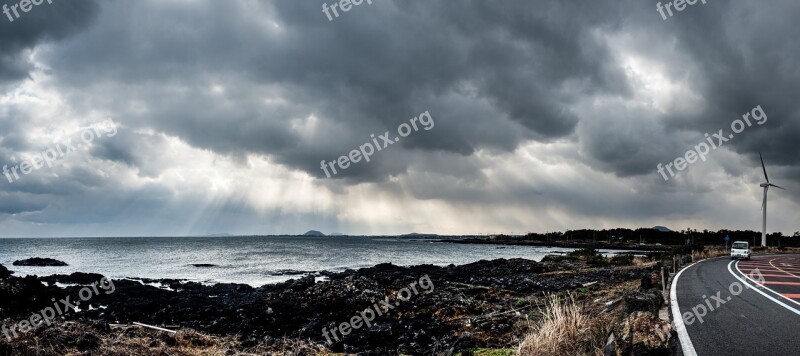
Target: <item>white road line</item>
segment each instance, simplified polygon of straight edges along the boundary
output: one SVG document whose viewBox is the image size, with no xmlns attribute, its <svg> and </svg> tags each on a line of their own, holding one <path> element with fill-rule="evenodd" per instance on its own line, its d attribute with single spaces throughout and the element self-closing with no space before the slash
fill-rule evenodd
<svg viewBox="0 0 800 356">
<path fill-rule="evenodd" d="M 751 289 L 759 293 L 774 302 L 792 312 L 800 316 L 800 311 L 799 311 L 780 301 L 774 298 L 768 294 L 760 290 L 759 287 L 766 289 L 772 292 L 777 294 L 777 293 L 766 287 L 761 286 L 756 283 L 757 287 L 755 287 L 734 273 L 731 267 L 735 261 L 731 261 L 728 265 L 728 269 L 731 274 L 732 275 Z M 751 279 L 743 274 L 742 275 L 746 277 L 744 278 Z M 738 271 L 738 265 L 737 268 Z"/>
<path fill-rule="evenodd" d="M 677 299 L 676 287 L 679 278 L 682 273 L 697 263 L 697 262 L 689 265 L 678 272 L 674 278 L 670 290 L 670 300 L 675 327 L 681 346 L 684 356 L 698 356 L 694 348 L 683 321 Z"/>
</svg>

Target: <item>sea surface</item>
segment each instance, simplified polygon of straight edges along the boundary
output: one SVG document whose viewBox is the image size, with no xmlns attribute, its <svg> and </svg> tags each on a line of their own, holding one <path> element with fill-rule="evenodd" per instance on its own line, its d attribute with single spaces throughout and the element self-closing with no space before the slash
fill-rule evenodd
<svg viewBox="0 0 800 356">
<path fill-rule="evenodd" d="M 444 266 L 451 264 L 457 265 L 500 258 L 524 258 L 539 261 L 547 254 L 564 253 L 574 250 L 569 248 L 444 243 L 423 239 L 405 239 L 390 237 L 288 237 L 264 236 L 242 237 L 165 237 L 0 239 L 0 263 L 20 276 L 35 274 L 40 276 L 78 272 L 97 273 L 113 278 L 183 279 L 207 284 L 220 283 L 241 283 L 257 286 L 280 282 L 321 271 L 340 271 L 373 266 L 380 263 L 391 263 L 402 266 L 429 264 Z M 12 266 L 13 261 L 32 257 L 53 258 L 69 263 L 69 267 L 32 267 Z M 213 264 L 217 267 L 199 268 L 192 264 Z"/>
</svg>

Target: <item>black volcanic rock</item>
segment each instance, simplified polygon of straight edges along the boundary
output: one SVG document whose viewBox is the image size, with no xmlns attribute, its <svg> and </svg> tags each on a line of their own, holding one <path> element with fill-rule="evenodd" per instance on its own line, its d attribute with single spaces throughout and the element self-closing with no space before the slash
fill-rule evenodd
<svg viewBox="0 0 800 356">
<path fill-rule="evenodd" d="M 41 310 L 53 304 L 52 299 L 59 299 L 65 296 L 64 291 L 58 288 L 45 286 L 36 276 L 17 277 L 11 276 L 0 281 L 0 320 L 8 318 L 29 317 L 32 312 Z"/>
<path fill-rule="evenodd" d="M 435 347 L 456 352 L 482 347 L 508 347 L 519 343 L 512 329 L 521 319 L 513 313 L 498 312 L 518 308 L 514 301 L 535 294 L 544 295 L 551 292 L 575 290 L 592 281 L 595 289 L 614 283 L 637 280 L 648 272 L 643 268 L 593 270 L 576 273 L 542 274 L 555 268 L 551 264 L 522 259 L 499 259 L 456 266 L 421 265 L 406 267 L 385 263 L 366 268 L 338 273 L 319 272 L 330 279 L 317 283 L 313 275 L 257 288 L 239 284 L 206 285 L 195 282 L 163 280 L 172 290 L 161 289 L 129 280 L 114 280 L 114 293 L 101 292 L 89 301 L 95 307 L 78 313 L 64 313 L 66 321 L 88 320 L 101 323 L 124 323 L 139 322 L 159 326 L 172 325 L 218 335 L 236 335 L 243 344 L 269 338 L 310 339 L 317 343 L 327 343 L 322 329 L 331 330 L 368 309 L 381 305 L 382 312 L 374 317 L 370 326 L 364 326 L 330 345 L 332 351 L 366 355 L 405 354 L 428 354 Z M 41 309 L 57 293 L 76 297 L 83 286 L 70 286 L 63 289 L 43 286 L 41 279 L 9 277 L 17 285 L 5 291 L 0 282 L 0 320 L 5 312 Z M 398 299 L 402 289 L 412 294 L 407 302 Z M 465 316 L 478 321 L 465 330 Z M 391 302 L 387 308 L 381 301 Z M 92 347 L 89 339 L 85 347 Z"/>
<path fill-rule="evenodd" d="M 76 272 L 69 275 L 60 275 L 60 274 L 39 278 L 43 281 L 53 283 L 57 282 L 67 284 L 90 284 L 101 281 L 105 277 L 99 274 L 91 273 Z"/>
<path fill-rule="evenodd" d="M 54 266 L 58 267 L 63 266 L 68 266 L 68 264 L 64 262 L 57 260 L 49 258 L 42 258 L 34 257 L 36 258 L 31 258 L 23 260 L 18 260 L 12 263 L 15 266 L 27 266 L 46 267 L 50 267 Z"/>
<path fill-rule="evenodd" d="M 10 271 L 5 267 L 1 264 L 0 265 L 0 279 L 5 279 L 11 276 L 13 272 Z"/>
</svg>

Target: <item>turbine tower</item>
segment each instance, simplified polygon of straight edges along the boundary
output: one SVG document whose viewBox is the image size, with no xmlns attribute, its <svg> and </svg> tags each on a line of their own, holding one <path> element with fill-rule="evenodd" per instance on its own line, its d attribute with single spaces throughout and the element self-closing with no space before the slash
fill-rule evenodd
<svg viewBox="0 0 800 356">
<path fill-rule="evenodd" d="M 759 185 L 764 188 L 762 207 L 763 218 L 762 225 L 762 238 L 761 245 L 766 247 L 767 243 L 766 231 L 767 213 L 767 193 L 770 186 L 784 190 L 786 189 L 771 183 L 770 184 L 767 174 L 763 160 L 763 158 L 759 152 L 759 154 L 766 182 Z"/>
</svg>

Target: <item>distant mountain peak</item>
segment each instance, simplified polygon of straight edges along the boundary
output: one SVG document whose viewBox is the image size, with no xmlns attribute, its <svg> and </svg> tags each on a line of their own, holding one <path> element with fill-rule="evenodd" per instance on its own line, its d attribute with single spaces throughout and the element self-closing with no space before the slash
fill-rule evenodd
<svg viewBox="0 0 800 356">
<path fill-rule="evenodd" d="M 672 230 L 666 227 L 662 226 L 655 226 L 651 229 L 656 230 L 662 232 L 672 232 Z"/>
<path fill-rule="evenodd" d="M 404 237 L 438 237 L 438 235 L 434 234 L 419 233 L 413 232 L 412 233 L 401 235 L 399 236 Z"/>
<path fill-rule="evenodd" d="M 325 234 L 319 231 L 315 230 L 311 230 L 302 235 L 305 236 L 326 236 Z"/>
</svg>

